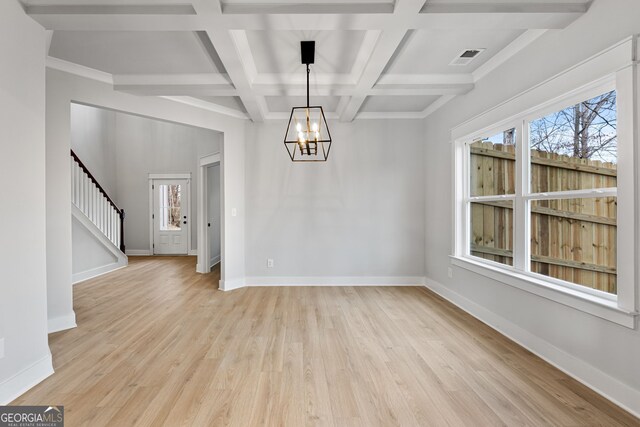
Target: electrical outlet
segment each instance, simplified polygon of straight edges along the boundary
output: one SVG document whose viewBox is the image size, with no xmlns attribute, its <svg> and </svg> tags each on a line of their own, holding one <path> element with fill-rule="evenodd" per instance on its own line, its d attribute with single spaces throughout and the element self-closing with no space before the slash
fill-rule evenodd
<svg viewBox="0 0 640 427">
<path fill-rule="evenodd" d="M 0 359 L 4 358 L 5 353 L 4 350 L 4 338 L 0 338 Z"/>
<path fill-rule="evenodd" d="M 274 266 L 274 260 L 272 259 L 267 259 L 267 267 L 269 268 L 273 268 Z"/>
<path fill-rule="evenodd" d="M 452 267 L 448 267 L 448 276 L 449 278 L 453 278 L 453 272 Z"/>
</svg>

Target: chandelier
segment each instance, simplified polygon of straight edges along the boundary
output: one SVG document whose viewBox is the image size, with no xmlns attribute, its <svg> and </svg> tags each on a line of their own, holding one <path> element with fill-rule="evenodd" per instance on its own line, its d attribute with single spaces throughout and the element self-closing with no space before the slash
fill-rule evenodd
<svg viewBox="0 0 640 427">
<path fill-rule="evenodd" d="M 284 141 L 286 147 L 292 161 L 297 162 L 314 162 L 327 161 L 332 141 L 322 106 L 310 106 L 309 97 L 309 86 L 310 64 L 314 64 L 315 50 L 315 41 L 301 41 L 301 61 L 306 67 L 306 107 L 293 107 L 292 109 Z"/>
</svg>

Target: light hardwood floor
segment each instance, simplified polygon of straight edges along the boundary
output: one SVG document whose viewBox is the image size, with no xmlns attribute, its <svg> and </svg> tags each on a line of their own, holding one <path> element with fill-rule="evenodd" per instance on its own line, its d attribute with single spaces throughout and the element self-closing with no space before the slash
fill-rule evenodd
<svg viewBox="0 0 640 427">
<path fill-rule="evenodd" d="M 640 425 L 640 421 L 452 305 L 424 289 L 407 287 L 385 288 L 362 287 L 248 288 L 225 293 L 217 290 L 218 274 L 197 275 L 193 257 L 131 258 L 127 268 L 74 287 L 78 328 L 49 337 L 56 373 L 13 403 L 18 404 L 64 404 L 67 426 L 127 426 L 131 425 L 204 426 L 235 425 L 302 426 L 306 425 L 349 426 L 486 426 L 530 426 Z"/>
</svg>

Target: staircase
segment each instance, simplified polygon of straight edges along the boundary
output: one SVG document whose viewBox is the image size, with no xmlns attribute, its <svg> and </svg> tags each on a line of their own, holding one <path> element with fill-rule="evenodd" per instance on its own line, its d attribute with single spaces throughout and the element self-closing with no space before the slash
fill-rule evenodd
<svg viewBox="0 0 640 427">
<path fill-rule="evenodd" d="M 124 210 L 119 208 L 113 201 L 84 164 L 71 149 L 71 188 L 72 216 L 88 231 L 93 235 L 94 244 L 99 245 L 111 253 L 114 261 L 89 270 L 73 274 L 73 282 L 76 283 L 128 265 L 128 260 L 125 254 L 124 233 L 124 223 L 125 215 Z"/>
</svg>

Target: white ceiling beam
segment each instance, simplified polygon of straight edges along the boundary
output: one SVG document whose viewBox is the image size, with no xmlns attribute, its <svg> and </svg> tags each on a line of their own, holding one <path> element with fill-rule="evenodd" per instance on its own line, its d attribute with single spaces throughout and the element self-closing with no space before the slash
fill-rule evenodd
<svg viewBox="0 0 640 427">
<path fill-rule="evenodd" d="M 145 96 L 171 96 L 206 95 L 235 96 L 237 92 L 226 74 L 182 74 L 178 75 L 113 75 L 114 90 Z"/>
<path fill-rule="evenodd" d="M 228 76 L 236 90 L 250 118 L 255 122 L 262 122 L 267 111 L 265 100 L 254 93 L 251 87 L 251 82 L 254 77 L 255 67 L 252 56 L 248 47 L 248 42 L 242 39 L 242 35 L 224 28 L 213 26 L 209 23 L 206 32 L 218 56 L 224 65 Z M 198 16 L 219 19 L 222 15 L 219 0 L 198 0 L 193 5 Z M 217 4 L 206 4 L 212 2 Z"/>
<path fill-rule="evenodd" d="M 258 99 L 256 94 L 252 91 L 250 77 L 246 71 L 247 68 L 243 62 L 243 58 L 239 54 L 234 40 L 230 32 L 225 29 L 211 29 L 206 32 L 225 67 L 227 72 L 237 91 L 237 94 L 241 99 L 249 115 L 254 122 L 262 122 L 266 113 Z"/>
<path fill-rule="evenodd" d="M 227 3 L 223 5 L 223 13 L 226 14 L 366 14 L 393 13 L 394 6 L 391 2 L 387 3 L 374 2 L 368 3 L 347 3 L 325 2 L 297 2 L 295 3 L 276 2 L 272 3 Z"/>
<path fill-rule="evenodd" d="M 531 13 L 535 14 L 546 13 L 570 14 L 577 13 L 581 14 L 587 12 L 590 6 L 589 1 L 579 3 L 573 2 L 548 2 L 544 3 L 538 2 L 507 2 L 503 0 L 499 2 L 490 2 L 474 3 L 470 2 L 462 3 L 456 3 L 452 2 L 444 3 L 426 2 L 420 13 L 447 14 L 502 14 L 506 13 L 511 14 Z"/>
<path fill-rule="evenodd" d="M 250 119 L 244 112 L 199 99 L 191 97 L 184 96 L 164 96 L 163 98 L 195 107 L 237 118 L 244 119 Z"/>
<path fill-rule="evenodd" d="M 46 68 L 52 69 L 64 72 L 111 85 L 113 85 L 113 78 L 112 74 L 84 66 L 57 58 L 49 56 L 46 59 Z"/>
<path fill-rule="evenodd" d="M 474 81 L 478 81 L 483 78 L 504 63 L 528 46 L 544 34 L 548 30 L 527 30 L 504 48 L 479 67 L 472 73 Z"/>
<path fill-rule="evenodd" d="M 400 96 L 422 96 L 445 95 L 462 95 L 471 91 L 476 86 L 473 84 L 460 84 L 456 85 L 452 84 L 448 85 L 447 84 L 439 85 L 435 84 L 433 85 L 392 85 L 376 86 L 366 92 L 367 96 L 373 95 Z"/>
<path fill-rule="evenodd" d="M 351 122 L 359 111 L 368 94 L 380 78 L 384 70 L 396 51 L 400 46 L 408 30 L 403 24 L 407 18 L 416 15 L 424 4 L 424 0 L 396 0 L 394 11 L 392 18 L 397 24 L 398 28 L 384 30 L 377 39 L 367 63 L 363 70 L 353 95 L 340 114 L 340 120 L 344 122 Z"/>
<path fill-rule="evenodd" d="M 455 95 L 443 95 L 426 108 L 422 113 L 422 117 L 425 118 L 429 116 L 441 108 L 450 101 L 455 98 Z"/>
<path fill-rule="evenodd" d="M 177 4 L 150 4 L 142 5 L 112 4 L 95 4 L 97 5 L 86 4 L 64 5 L 66 4 L 44 5 L 30 5 L 25 7 L 26 13 L 30 15 L 139 15 L 195 15 L 196 13 L 192 5 L 186 4 Z"/>
<path fill-rule="evenodd" d="M 456 74 L 386 74 L 380 77 L 375 86 L 392 85 L 424 85 L 447 84 L 474 84 L 474 75 L 467 73 L 460 73 Z"/>
<path fill-rule="evenodd" d="M 142 85 L 146 84 L 151 85 L 210 85 L 223 86 L 233 88 L 230 78 L 227 74 L 213 73 L 207 73 L 205 74 L 136 74 L 130 75 L 114 74 L 113 77 L 115 85 Z"/>
<path fill-rule="evenodd" d="M 299 73 L 284 73 L 280 74 L 266 73 L 257 74 L 253 80 L 253 85 L 275 85 L 279 86 L 298 85 L 302 85 L 306 86 L 306 74 Z M 312 72 L 310 79 L 310 86 L 337 85 L 350 85 L 355 86 L 357 82 L 353 75 L 354 74 L 343 74 L 339 73 L 333 74 L 316 74 Z"/>
<path fill-rule="evenodd" d="M 353 120 L 358 112 L 368 93 L 372 88 L 380 77 L 384 69 L 405 36 L 407 30 L 395 30 L 393 31 L 385 31 L 381 35 L 364 70 L 350 101 L 344 109 L 340 117 L 341 121 L 349 122 Z"/>
<path fill-rule="evenodd" d="M 475 13 L 459 8 L 446 11 L 406 14 L 401 15 L 396 14 L 322 14 L 314 15 L 312 20 L 306 19 L 299 14 L 225 14 L 215 13 L 215 8 L 210 6 L 202 9 L 201 13 L 199 3 L 206 4 L 201 0 L 194 5 L 197 15 L 180 13 L 166 14 L 143 13 L 144 7 L 135 14 L 93 13 L 81 13 L 80 8 L 74 13 L 61 13 L 60 7 L 52 6 L 28 7 L 26 12 L 48 30 L 89 31 L 198 31 L 210 28 L 234 30 L 362 30 L 424 29 L 562 29 L 583 14 L 586 7 L 576 8 L 556 8 L 557 12 L 509 11 L 500 10 Z"/>
</svg>

